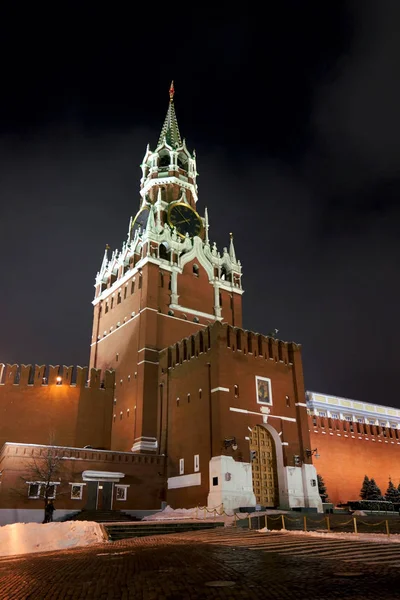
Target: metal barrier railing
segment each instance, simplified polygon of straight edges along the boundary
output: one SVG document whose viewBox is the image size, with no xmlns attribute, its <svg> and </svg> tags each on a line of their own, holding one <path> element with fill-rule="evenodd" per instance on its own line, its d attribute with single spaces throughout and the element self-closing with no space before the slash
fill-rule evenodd
<svg viewBox="0 0 400 600">
<path fill-rule="evenodd" d="M 248 522 L 248 528 L 252 530 L 252 520 L 258 518 L 258 529 L 261 529 L 261 520 L 264 516 L 264 527 L 268 529 L 268 521 L 281 521 L 281 528 L 278 530 L 287 530 L 286 523 L 299 523 L 302 530 L 306 532 L 317 529 L 308 526 L 310 525 L 325 525 L 321 529 L 326 530 L 329 534 L 332 530 L 332 524 L 335 530 L 352 524 L 352 532 L 358 535 L 358 524 L 370 527 L 376 527 L 385 524 L 385 535 L 390 536 L 389 520 L 383 520 L 376 523 L 369 523 L 352 516 L 349 520 L 342 522 L 331 522 L 331 518 L 327 516 L 317 520 L 305 515 L 301 517 L 295 518 L 288 517 L 287 514 L 280 514 L 275 517 L 267 514 L 259 515 L 253 512 L 249 513 L 238 513 L 234 511 L 230 514 L 225 511 L 223 502 L 214 508 L 209 508 L 205 506 L 198 506 L 193 509 L 194 513 L 186 518 L 207 519 L 207 515 L 212 513 L 214 522 L 218 516 L 224 516 L 233 517 L 233 526 L 237 527 L 237 522 L 247 520 Z"/>
</svg>

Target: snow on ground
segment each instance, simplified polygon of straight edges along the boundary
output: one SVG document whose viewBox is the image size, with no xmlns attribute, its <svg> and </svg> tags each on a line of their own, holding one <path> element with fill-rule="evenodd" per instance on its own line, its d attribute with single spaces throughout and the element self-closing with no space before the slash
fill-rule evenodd
<svg viewBox="0 0 400 600">
<path fill-rule="evenodd" d="M 168 505 L 164 510 L 145 517 L 141 521 L 171 521 L 182 520 L 184 519 L 193 521 L 214 520 L 220 522 L 225 522 L 226 525 L 230 525 L 234 522 L 235 518 L 233 511 L 228 511 L 228 515 L 224 511 L 221 515 L 222 506 L 215 509 L 205 509 L 205 507 L 200 507 L 188 509 L 181 508 L 173 509 Z M 252 517 L 265 515 L 286 514 L 290 511 L 280 511 L 272 509 L 267 509 L 269 510 L 249 513 L 244 513 L 236 512 L 236 520 L 246 519 L 250 514 Z"/>
<path fill-rule="evenodd" d="M 357 541 L 372 541 L 382 543 L 400 543 L 400 534 L 390 534 L 390 536 L 383 534 L 377 534 L 373 533 L 369 534 L 365 533 L 342 533 L 340 532 L 334 533 L 311 531 L 307 532 L 301 531 L 292 531 L 283 529 L 281 530 L 274 530 L 273 533 L 281 533 L 295 535 L 301 535 L 309 537 L 314 537 L 322 539 L 330 538 L 333 539 L 339 539 Z M 272 531 L 266 528 L 256 530 L 260 533 L 272 533 Z"/>
<path fill-rule="evenodd" d="M 67 522 L 54 522 L 45 524 L 33 523 L 18 523 L 7 525 L 0 527 L 0 556 L 10 556 L 14 555 L 58 550 L 83 546 L 104 542 L 102 530 L 99 524 L 94 522 L 79 521 L 69 521 Z"/>
</svg>

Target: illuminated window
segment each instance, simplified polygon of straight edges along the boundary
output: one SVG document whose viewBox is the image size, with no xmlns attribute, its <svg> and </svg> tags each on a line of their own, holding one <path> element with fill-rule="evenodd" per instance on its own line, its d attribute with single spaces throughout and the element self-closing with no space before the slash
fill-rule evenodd
<svg viewBox="0 0 400 600">
<path fill-rule="evenodd" d="M 71 484 L 71 499 L 81 500 L 83 495 L 83 484 Z"/>
<path fill-rule="evenodd" d="M 115 497 L 117 501 L 125 501 L 127 500 L 127 496 L 128 486 L 126 485 L 116 485 L 115 488 Z"/>
<path fill-rule="evenodd" d="M 28 493 L 28 497 L 32 499 L 39 498 L 40 496 L 40 489 L 41 487 L 39 483 L 29 483 Z"/>
</svg>

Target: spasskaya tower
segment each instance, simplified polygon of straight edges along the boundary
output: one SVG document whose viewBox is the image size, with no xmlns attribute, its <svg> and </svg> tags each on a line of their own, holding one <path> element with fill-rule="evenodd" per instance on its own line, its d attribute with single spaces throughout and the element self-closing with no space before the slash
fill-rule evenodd
<svg viewBox="0 0 400 600">
<path fill-rule="evenodd" d="M 116 375 L 111 446 L 115 450 L 159 453 L 160 408 L 158 404 L 159 352 L 168 346 L 188 337 L 216 321 L 224 322 L 238 327 L 242 327 L 242 303 L 241 264 L 236 258 L 232 235 L 228 247 L 219 252 L 215 243 L 210 243 L 208 212 L 197 209 L 198 197 L 196 159 L 195 151 L 190 152 L 180 134 L 174 106 L 174 87 L 172 82 L 169 91 L 169 107 L 155 151 L 147 147 L 141 166 L 140 197 L 136 214 L 130 220 L 127 238 L 120 249 L 111 252 L 106 248 L 100 270 L 96 275 L 90 366 L 102 369 L 115 369 Z"/>
</svg>

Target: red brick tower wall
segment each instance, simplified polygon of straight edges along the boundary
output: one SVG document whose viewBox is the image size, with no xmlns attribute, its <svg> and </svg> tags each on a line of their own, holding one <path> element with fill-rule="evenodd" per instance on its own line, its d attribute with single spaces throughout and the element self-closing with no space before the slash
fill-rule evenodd
<svg viewBox="0 0 400 600">
<path fill-rule="evenodd" d="M 298 425 L 299 411 L 303 411 L 301 419 L 307 423 L 304 395 L 298 396 L 304 389 L 302 378 L 300 348 L 294 344 L 289 344 L 226 325 L 217 323 L 198 334 L 167 349 L 160 356 L 160 387 L 159 394 L 161 405 L 159 426 L 160 454 L 166 453 L 169 459 L 167 477 L 179 476 L 179 459 L 184 458 L 185 474 L 194 473 L 194 456 L 199 455 L 201 486 L 188 487 L 167 490 L 167 502 L 175 507 L 190 507 L 195 502 L 206 503 L 209 490 L 209 462 L 212 456 L 227 454 L 238 460 L 249 462 L 248 428 L 262 423 L 261 405 L 257 403 L 255 381 L 255 375 L 271 378 L 273 403 L 268 423 L 277 430 L 285 444 L 282 448 L 285 465 L 294 465 L 294 455 L 300 455 L 303 447 L 308 448 L 310 443 L 308 429 Z M 225 449 L 223 440 L 235 436 L 239 450 Z M 230 411 L 231 406 L 244 412 Z"/>
<path fill-rule="evenodd" d="M 396 429 L 386 428 L 374 425 L 355 423 L 322 417 L 308 416 L 308 423 L 312 448 L 318 448 L 319 459 L 312 458 L 318 473 L 323 477 L 330 500 L 335 503 L 344 503 L 351 500 L 360 500 L 359 495 L 363 480 L 365 475 L 375 479 L 383 495 L 387 489 L 389 476 L 397 487 L 400 481 L 400 431 Z"/>
</svg>

